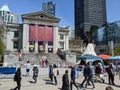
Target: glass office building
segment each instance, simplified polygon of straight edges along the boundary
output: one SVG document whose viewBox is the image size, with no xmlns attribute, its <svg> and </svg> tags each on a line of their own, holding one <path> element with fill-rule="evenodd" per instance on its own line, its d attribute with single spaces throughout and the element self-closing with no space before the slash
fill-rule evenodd
<svg viewBox="0 0 120 90">
<path fill-rule="evenodd" d="M 55 16 L 55 3 L 52 1 L 48 2 L 43 2 L 42 6 L 42 10 L 54 16 Z"/>
<path fill-rule="evenodd" d="M 104 52 L 108 51 L 106 49 L 108 48 L 105 48 L 109 46 L 109 48 L 110 50 L 113 46 L 113 48 L 119 46 L 120 44 L 120 21 L 116 21 L 112 23 L 109 23 L 103 27 L 99 28 L 98 30 L 93 32 L 92 36 L 93 40 L 97 47 L 99 47 L 99 51 L 98 51 L 100 54 L 100 51 Z M 113 44 L 114 45 L 111 45 L 111 41 Z"/>
<path fill-rule="evenodd" d="M 79 37 L 84 40 L 86 36 L 88 38 L 86 39 L 90 39 L 91 38 L 91 34 L 90 33 L 94 30 L 95 30 L 100 27 L 104 24 L 106 23 L 106 0 L 74 0 L 75 18 L 75 36 L 78 37 Z M 87 40 L 89 41 L 91 40 L 89 40 Z"/>
</svg>

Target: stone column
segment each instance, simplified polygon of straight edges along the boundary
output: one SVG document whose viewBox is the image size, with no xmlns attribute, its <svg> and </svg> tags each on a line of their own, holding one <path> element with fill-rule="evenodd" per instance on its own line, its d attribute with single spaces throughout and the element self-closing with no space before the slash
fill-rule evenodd
<svg viewBox="0 0 120 90">
<path fill-rule="evenodd" d="M 22 46 L 23 50 L 24 53 L 28 53 L 29 51 L 29 24 L 23 24 L 23 41 L 22 44 L 23 42 Z"/>
<path fill-rule="evenodd" d="M 54 27 L 53 32 L 54 36 L 53 34 L 53 53 L 56 53 L 58 48 L 58 27 L 56 27 L 58 26 Z"/>
<path fill-rule="evenodd" d="M 65 50 L 66 52 L 69 48 L 69 43 L 68 34 L 66 34 L 65 37 Z"/>
<path fill-rule="evenodd" d="M 48 42 L 45 42 L 45 53 L 48 53 Z"/>
<path fill-rule="evenodd" d="M 38 42 L 36 40 L 35 45 L 35 53 L 38 53 Z"/>
</svg>

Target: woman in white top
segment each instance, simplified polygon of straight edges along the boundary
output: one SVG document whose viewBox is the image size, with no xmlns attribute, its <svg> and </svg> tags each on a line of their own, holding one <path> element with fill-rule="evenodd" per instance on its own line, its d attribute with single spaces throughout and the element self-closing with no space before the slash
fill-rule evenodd
<svg viewBox="0 0 120 90">
<path fill-rule="evenodd" d="M 27 61 L 26 68 L 26 76 L 29 76 L 30 69 L 31 65 L 29 61 Z"/>
<path fill-rule="evenodd" d="M 58 70 L 56 64 L 54 64 L 53 69 L 53 73 L 55 84 L 55 85 L 59 84 L 57 82 Z"/>
</svg>

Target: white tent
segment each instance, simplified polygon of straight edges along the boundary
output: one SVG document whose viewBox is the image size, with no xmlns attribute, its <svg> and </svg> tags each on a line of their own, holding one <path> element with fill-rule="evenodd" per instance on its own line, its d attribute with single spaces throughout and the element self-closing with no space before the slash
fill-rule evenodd
<svg viewBox="0 0 120 90">
<path fill-rule="evenodd" d="M 96 56 L 97 56 L 97 55 L 94 49 L 95 47 L 95 45 L 91 43 L 89 43 L 84 51 L 81 56 L 86 54 L 90 54 Z"/>
<path fill-rule="evenodd" d="M 93 43 L 89 43 L 84 51 L 81 56 L 82 56 L 86 54 L 91 54 L 92 55 L 97 56 L 97 55 L 94 49 L 95 49 L 95 45 Z M 98 60 L 92 59 L 85 59 L 86 64 L 88 62 L 90 62 L 90 65 L 92 65 L 94 61 L 100 61 L 102 64 L 102 59 L 96 59 Z"/>
</svg>

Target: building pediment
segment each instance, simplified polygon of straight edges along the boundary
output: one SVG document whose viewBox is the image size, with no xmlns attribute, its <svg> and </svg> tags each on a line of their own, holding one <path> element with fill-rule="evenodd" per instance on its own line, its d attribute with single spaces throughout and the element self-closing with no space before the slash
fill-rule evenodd
<svg viewBox="0 0 120 90">
<path fill-rule="evenodd" d="M 22 20 L 29 20 L 27 19 L 38 20 L 48 21 L 59 22 L 60 20 L 60 19 L 45 12 L 41 11 L 37 12 L 31 13 L 20 15 L 22 16 Z"/>
</svg>

